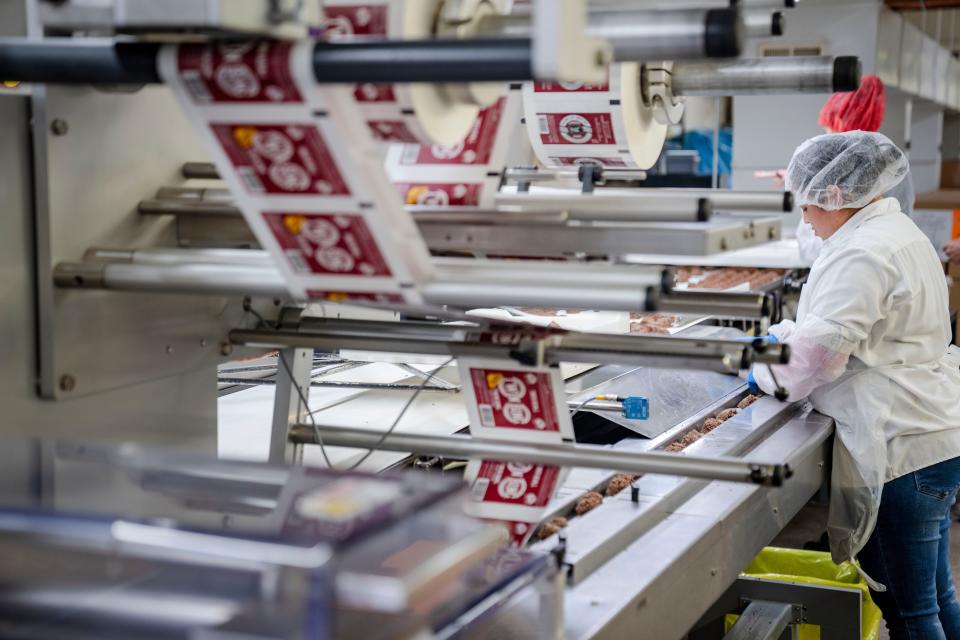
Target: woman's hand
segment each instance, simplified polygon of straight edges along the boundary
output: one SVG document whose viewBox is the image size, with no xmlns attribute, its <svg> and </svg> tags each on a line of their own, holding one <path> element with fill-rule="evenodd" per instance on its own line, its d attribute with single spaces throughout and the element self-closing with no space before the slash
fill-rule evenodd
<svg viewBox="0 0 960 640">
<path fill-rule="evenodd" d="M 960 263 L 960 239 L 955 239 L 943 247 L 944 251 L 948 257 L 950 262 L 955 263 Z"/>
</svg>

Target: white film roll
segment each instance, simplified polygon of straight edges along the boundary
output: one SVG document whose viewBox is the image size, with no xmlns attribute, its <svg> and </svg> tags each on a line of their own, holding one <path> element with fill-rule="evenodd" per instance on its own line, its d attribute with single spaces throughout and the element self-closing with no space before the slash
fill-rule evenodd
<svg viewBox="0 0 960 640">
<path fill-rule="evenodd" d="M 436 144 L 452 146 L 464 139 L 476 120 L 482 105 L 486 106 L 497 96 L 490 94 L 489 85 L 476 85 L 472 91 L 435 84 L 380 84 L 366 83 L 352 87 L 348 99 L 360 113 L 367 133 L 382 142 Z M 434 37 L 444 0 L 375 0 L 361 3 L 344 0 L 327 0 L 324 4 L 324 33 L 328 40 L 426 39 Z M 468 22 L 493 9 L 490 0 L 470 0 L 458 4 L 458 19 Z"/>
<path fill-rule="evenodd" d="M 588 163 L 597 164 L 609 169 L 649 169 L 660 155 L 666 137 L 667 127 L 656 120 L 654 108 L 645 105 L 641 96 L 640 69 L 638 63 L 619 63 L 611 66 L 610 81 L 606 86 L 575 83 L 532 82 L 524 84 L 524 109 L 529 139 L 540 162 L 550 168 L 575 167 Z"/>
</svg>

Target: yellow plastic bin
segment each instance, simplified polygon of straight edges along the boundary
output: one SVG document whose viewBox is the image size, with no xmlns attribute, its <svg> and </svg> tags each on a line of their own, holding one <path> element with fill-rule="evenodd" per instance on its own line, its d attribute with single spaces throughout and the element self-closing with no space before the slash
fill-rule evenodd
<svg viewBox="0 0 960 640">
<path fill-rule="evenodd" d="M 785 548 L 765 547 L 742 572 L 743 576 L 767 580 L 795 582 L 836 587 L 860 589 L 863 594 L 861 619 L 863 640 L 878 640 L 882 617 L 880 611 L 871 599 L 868 586 L 849 562 L 838 565 L 833 562 L 829 553 Z M 817 625 L 799 625 L 799 640 L 820 640 L 820 630 Z M 731 614 L 725 620 L 728 631 L 739 616 Z"/>
</svg>

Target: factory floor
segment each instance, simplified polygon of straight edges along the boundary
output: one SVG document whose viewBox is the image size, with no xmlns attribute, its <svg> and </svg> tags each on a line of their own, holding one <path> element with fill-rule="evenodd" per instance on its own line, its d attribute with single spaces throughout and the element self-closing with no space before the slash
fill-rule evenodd
<svg viewBox="0 0 960 640">
<path fill-rule="evenodd" d="M 811 502 L 801 510 L 794 519 L 770 545 L 791 548 L 803 548 L 806 543 L 819 540 L 826 528 L 827 514 L 827 505 Z M 960 523 L 955 520 L 951 532 L 951 562 L 955 584 L 960 585 Z M 889 635 L 886 629 L 882 625 L 879 640 L 889 640 Z"/>
</svg>

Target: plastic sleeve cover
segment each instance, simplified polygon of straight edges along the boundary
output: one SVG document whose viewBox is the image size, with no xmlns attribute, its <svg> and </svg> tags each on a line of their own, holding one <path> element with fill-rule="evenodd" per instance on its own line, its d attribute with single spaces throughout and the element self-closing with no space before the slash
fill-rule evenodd
<svg viewBox="0 0 960 640">
<path fill-rule="evenodd" d="M 812 391 L 839 378 L 845 371 L 850 356 L 861 342 L 867 339 L 875 324 L 886 316 L 889 310 L 889 290 L 895 275 L 889 262 L 874 254 L 855 248 L 839 248 L 827 257 L 817 281 L 806 286 L 802 294 L 801 307 L 804 311 L 798 322 L 791 325 L 785 322 L 770 328 L 770 332 L 790 346 L 791 358 L 789 364 L 771 366 L 758 366 L 753 369 L 758 386 L 768 394 L 776 390 L 774 379 L 789 392 L 789 401 L 797 401 L 807 397 Z"/>
</svg>

